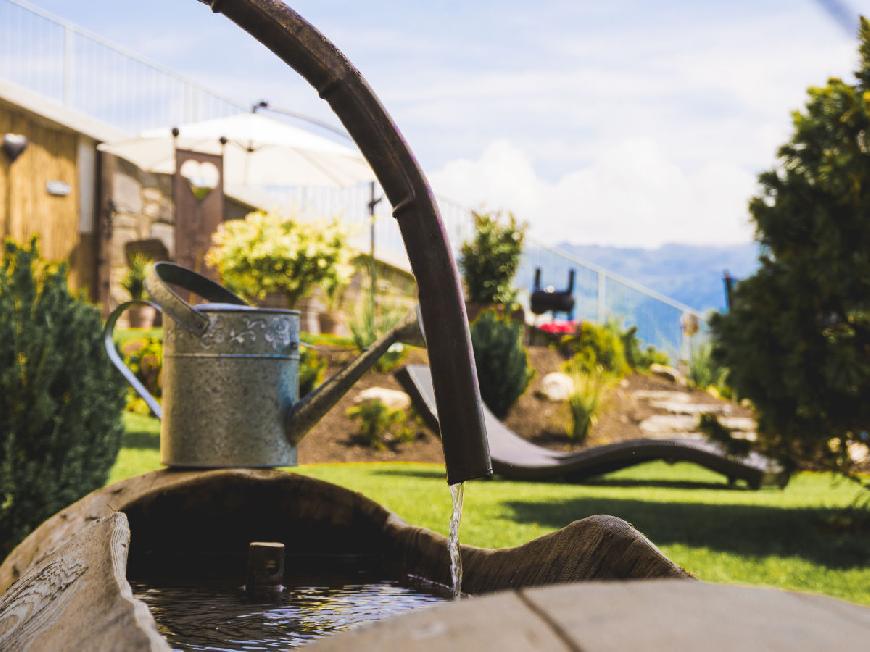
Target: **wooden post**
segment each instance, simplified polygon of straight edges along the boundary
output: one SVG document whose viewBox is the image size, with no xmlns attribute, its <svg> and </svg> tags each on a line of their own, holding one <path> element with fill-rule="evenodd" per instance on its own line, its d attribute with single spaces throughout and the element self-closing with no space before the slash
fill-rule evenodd
<svg viewBox="0 0 870 652">
<path fill-rule="evenodd" d="M 211 244 L 211 236 L 224 219 L 223 155 L 210 154 L 175 148 L 176 170 L 173 183 L 173 195 L 175 215 L 175 262 L 214 280 L 218 278 L 216 272 L 205 265 L 204 258 Z M 199 196 L 195 195 L 188 179 L 181 174 L 182 168 L 187 161 L 192 161 L 196 164 L 214 166 L 218 173 L 217 184 L 211 191 Z"/>
<path fill-rule="evenodd" d="M 283 543 L 273 542 L 250 542 L 248 552 L 247 580 L 245 588 L 248 595 L 279 592 L 283 586 L 284 566 L 284 553 L 285 547 Z"/>
</svg>

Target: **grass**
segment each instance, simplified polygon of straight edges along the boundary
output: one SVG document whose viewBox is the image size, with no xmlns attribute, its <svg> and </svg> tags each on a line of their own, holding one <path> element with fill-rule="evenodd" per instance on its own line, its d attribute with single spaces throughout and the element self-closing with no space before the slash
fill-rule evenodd
<svg viewBox="0 0 870 652">
<path fill-rule="evenodd" d="M 613 514 L 628 520 L 649 537 L 670 558 L 701 579 L 716 582 L 755 584 L 822 593 L 870 605 L 870 530 L 867 519 L 858 525 L 840 519 L 860 490 L 855 484 L 820 473 L 801 473 L 794 477 L 786 490 L 728 488 L 720 476 L 690 464 L 649 463 L 582 484 L 536 483 L 494 481 L 469 483 L 465 492 L 465 508 L 461 532 L 463 543 L 492 548 L 518 545 L 591 514 Z M 367 495 L 410 522 L 446 534 L 451 505 L 441 466 L 432 464 L 382 463 L 378 464 L 332 464 L 301 466 L 292 471 L 339 484 Z M 124 446 L 110 477 L 115 481 L 159 467 L 157 421 L 128 413 Z"/>
<path fill-rule="evenodd" d="M 119 347 L 131 339 L 135 339 L 152 337 L 162 341 L 163 335 L 163 329 L 159 327 L 154 327 L 150 328 L 116 328 L 114 334 L 114 340 Z"/>
</svg>

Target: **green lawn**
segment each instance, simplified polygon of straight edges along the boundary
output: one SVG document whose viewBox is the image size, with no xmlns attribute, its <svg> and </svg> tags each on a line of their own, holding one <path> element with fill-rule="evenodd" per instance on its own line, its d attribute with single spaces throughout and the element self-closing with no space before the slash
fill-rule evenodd
<svg viewBox="0 0 870 652">
<path fill-rule="evenodd" d="M 487 547 L 515 546 L 591 514 L 612 514 L 627 519 L 659 546 L 666 555 L 703 580 L 759 584 L 823 593 L 870 605 L 870 538 L 866 518 L 861 529 L 838 518 L 860 490 L 853 484 L 818 473 L 802 473 L 793 478 L 787 490 L 769 489 L 758 491 L 727 488 L 720 476 L 688 464 L 649 463 L 583 484 L 532 483 L 492 481 L 468 483 L 461 534 L 462 542 Z M 382 463 L 378 464 L 334 464 L 303 466 L 292 471 L 337 483 L 367 495 L 410 522 L 446 534 L 451 501 L 440 466 L 431 464 Z M 111 475 L 111 482 L 159 467 L 156 420 L 128 414 L 125 444 Z"/>
</svg>

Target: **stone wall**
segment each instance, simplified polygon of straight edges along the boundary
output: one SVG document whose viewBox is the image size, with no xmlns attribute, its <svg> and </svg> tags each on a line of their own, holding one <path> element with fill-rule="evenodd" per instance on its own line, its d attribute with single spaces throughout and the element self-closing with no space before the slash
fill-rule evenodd
<svg viewBox="0 0 870 652">
<path fill-rule="evenodd" d="M 111 222 L 111 236 L 108 255 L 110 263 L 109 309 L 130 298 L 120 285 L 128 269 L 127 253 L 129 248 L 146 250 L 151 257 L 164 257 L 170 260 L 175 259 L 175 214 L 172 190 L 172 175 L 144 172 L 133 164 L 114 156 L 110 194 L 113 207 Z M 249 206 L 231 198 L 225 198 L 225 214 L 228 219 L 242 217 L 253 209 Z"/>
<path fill-rule="evenodd" d="M 111 221 L 111 242 L 108 254 L 110 262 L 110 283 L 109 302 L 111 307 L 130 299 L 120 285 L 127 271 L 127 256 L 126 249 L 131 243 L 154 239 L 161 243 L 170 259 L 174 257 L 174 209 L 172 199 L 172 179 L 170 175 L 155 174 L 142 171 L 132 164 L 118 158 L 111 184 L 111 195 L 114 208 Z"/>
</svg>

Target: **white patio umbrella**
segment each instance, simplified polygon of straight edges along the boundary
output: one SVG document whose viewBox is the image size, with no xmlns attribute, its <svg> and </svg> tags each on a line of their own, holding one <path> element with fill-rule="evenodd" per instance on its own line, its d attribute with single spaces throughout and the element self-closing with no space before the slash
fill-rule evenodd
<svg viewBox="0 0 870 652">
<path fill-rule="evenodd" d="M 176 147 L 207 153 L 219 154 L 223 148 L 225 190 L 230 193 L 248 188 L 299 186 L 320 186 L 343 187 L 375 179 L 374 174 L 362 155 L 356 150 L 303 130 L 255 113 L 243 113 L 229 117 L 178 125 L 178 137 L 173 136 L 171 127 L 148 130 L 136 138 L 101 145 L 100 149 L 130 161 L 145 171 L 170 174 L 175 172 L 174 152 Z M 221 139 L 227 143 L 222 146 Z"/>
</svg>

